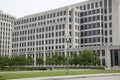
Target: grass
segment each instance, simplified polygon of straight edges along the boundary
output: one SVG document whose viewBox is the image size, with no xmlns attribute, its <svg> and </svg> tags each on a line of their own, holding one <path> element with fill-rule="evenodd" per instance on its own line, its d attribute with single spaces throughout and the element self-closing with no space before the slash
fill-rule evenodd
<svg viewBox="0 0 120 80">
<path fill-rule="evenodd" d="M 57 71 L 40 71 L 42 72 L 38 71 L 34 72 L 33 71 L 29 72 L 1 72 L 0 74 L 3 78 L 7 79 L 11 79 L 24 78 L 40 77 L 51 76 L 62 76 L 66 75 L 66 71 L 64 70 L 59 71 L 61 70 Z M 107 73 L 120 73 L 120 70 L 76 70 L 78 69 L 70 71 L 70 75 L 76 75 L 89 74 L 94 74 Z"/>
</svg>

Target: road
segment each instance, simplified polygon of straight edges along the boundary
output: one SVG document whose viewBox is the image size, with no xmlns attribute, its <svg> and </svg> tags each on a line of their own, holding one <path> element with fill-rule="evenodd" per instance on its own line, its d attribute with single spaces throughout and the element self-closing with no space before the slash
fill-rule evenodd
<svg viewBox="0 0 120 80">
<path fill-rule="evenodd" d="M 103 76 L 99 77 L 92 77 L 80 78 L 68 79 L 62 79 L 65 80 L 120 80 L 120 76 Z"/>
</svg>

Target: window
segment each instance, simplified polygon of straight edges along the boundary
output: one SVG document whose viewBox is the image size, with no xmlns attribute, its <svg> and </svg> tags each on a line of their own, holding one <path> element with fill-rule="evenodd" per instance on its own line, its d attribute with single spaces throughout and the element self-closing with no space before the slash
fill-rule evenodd
<svg viewBox="0 0 120 80">
<path fill-rule="evenodd" d="M 73 19 L 69 18 L 69 22 L 72 22 L 72 20 Z"/>
<path fill-rule="evenodd" d="M 69 29 L 71 29 L 71 24 L 69 24 Z"/>
<path fill-rule="evenodd" d="M 107 0 L 104 0 L 104 7 L 107 7 Z"/>
<path fill-rule="evenodd" d="M 97 20 L 100 20 L 100 15 L 98 15 L 97 18 Z"/>
<path fill-rule="evenodd" d="M 112 35 L 112 30 L 109 30 L 109 34 Z"/>
<path fill-rule="evenodd" d="M 105 35 L 107 35 L 107 31 L 105 31 Z"/>
<path fill-rule="evenodd" d="M 109 18 L 109 20 L 112 20 L 112 15 L 110 15 Z"/>
<path fill-rule="evenodd" d="M 94 7 L 94 3 L 92 3 L 91 6 L 92 10 Z"/>
<path fill-rule="evenodd" d="M 87 7 L 87 9 L 90 9 L 90 4 L 88 4 Z"/>
<path fill-rule="evenodd" d="M 69 15 L 73 14 L 71 13 L 73 12 L 69 11 Z"/>
<path fill-rule="evenodd" d="M 80 10 L 82 10 L 82 6 L 80 6 Z"/>
<path fill-rule="evenodd" d="M 109 7 L 112 7 L 112 0 L 109 0 Z"/>
<path fill-rule="evenodd" d="M 66 15 L 66 11 L 64 11 L 64 15 Z"/>
<path fill-rule="evenodd" d="M 98 2 L 96 2 L 95 5 L 96 8 L 98 8 Z"/>
<path fill-rule="evenodd" d="M 100 35 L 100 30 L 97 30 L 97 35 Z"/>
<path fill-rule="evenodd" d="M 107 23 L 105 23 L 105 28 L 107 28 Z"/>
<path fill-rule="evenodd" d="M 55 17 L 55 13 L 53 13 L 53 17 Z"/>
<path fill-rule="evenodd" d="M 106 37 L 105 39 L 105 43 L 107 43 L 108 42 Z"/>
<path fill-rule="evenodd" d="M 97 13 L 100 13 L 100 9 L 97 9 Z"/>
<path fill-rule="evenodd" d="M 107 14 L 107 8 L 105 8 L 104 11 L 105 14 Z"/>
<path fill-rule="evenodd" d="M 57 12 L 57 18 L 59 16 L 59 12 Z"/>
<path fill-rule="evenodd" d="M 84 5 L 84 10 L 86 10 L 86 5 Z"/>
<path fill-rule="evenodd" d="M 101 0 L 100 2 L 100 7 L 102 7 L 103 6 L 103 2 Z"/>
<path fill-rule="evenodd" d="M 112 22 L 110 22 L 109 25 L 110 29 L 112 26 Z"/>
<path fill-rule="evenodd" d="M 109 13 L 112 13 L 112 8 L 110 6 L 109 11 Z"/>
<path fill-rule="evenodd" d="M 110 42 L 112 42 L 112 37 L 110 37 Z"/>
<path fill-rule="evenodd" d="M 94 9 L 92 12 L 94 15 L 96 13 Z"/>
<path fill-rule="evenodd" d="M 104 19 L 104 21 L 107 21 L 107 16 L 105 16 Z"/>
</svg>

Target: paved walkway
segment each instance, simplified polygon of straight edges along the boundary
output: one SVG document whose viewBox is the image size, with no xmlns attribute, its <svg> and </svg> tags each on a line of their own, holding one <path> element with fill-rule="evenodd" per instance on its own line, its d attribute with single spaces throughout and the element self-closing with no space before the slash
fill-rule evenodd
<svg viewBox="0 0 120 80">
<path fill-rule="evenodd" d="M 80 75 L 76 75 L 62 76 L 58 76 L 44 77 L 30 78 L 16 79 L 11 79 L 14 80 L 103 80 L 101 79 L 108 80 L 120 80 L 120 73 L 111 73 L 107 74 L 94 74 Z"/>
<path fill-rule="evenodd" d="M 101 77 L 92 77 L 80 78 L 68 79 L 62 79 L 65 80 L 120 80 L 120 76 L 105 76 Z"/>
</svg>

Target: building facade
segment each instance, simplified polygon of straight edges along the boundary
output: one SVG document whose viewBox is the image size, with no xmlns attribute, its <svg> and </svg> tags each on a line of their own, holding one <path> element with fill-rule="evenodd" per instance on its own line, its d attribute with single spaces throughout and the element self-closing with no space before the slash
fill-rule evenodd
<svg viewBox="0 0 120 80">
<path fill-rule="evenodd" d="M 12 50 L 12 45 L 11 47 L 12 43 L 11 44 L 12 41 L 12 33 L 13 25 L 13 21 L 15 18 L 15 17 L 3 12 L 3 11 L 0 10 L 0 55 L 5 55 L 3 56 L 8 55 L 10 55 Z"/>
<path fill-rule="evenodd" d="M 50 56 L 54 54 L 55 51 L 57 51 L 62 55 L 66 56 L 66 49 L 67 47 L 65 37 L 67 35 L 69 35 L 69 47 L 68 51 L 70 56 L 74 55 L 75 52 L 79 52 L 85 49 L 90 49 L 95 51 L 99 54 L 101 63 L 101 66 L 105 66 L 109 69 L 113 67 L 120 67 L 120 51 L 119 53 L 120 47 L 119 49 L 120 43 L 120 1 L 118 0 L 91 0 L 84 2 L 67 6 L 60 8 L 55 9 L 44 12 L 34 14 L 22 17 L 15 20 L 14 25 L 14 29 L 12 33 L 12 53 L 13 55 L 20 54 L 26 54 L 26 56 L 30 55 L 34 58 L 39 57 L 43 57 L 45 62 L 46 56 Z"/>
</svg>

